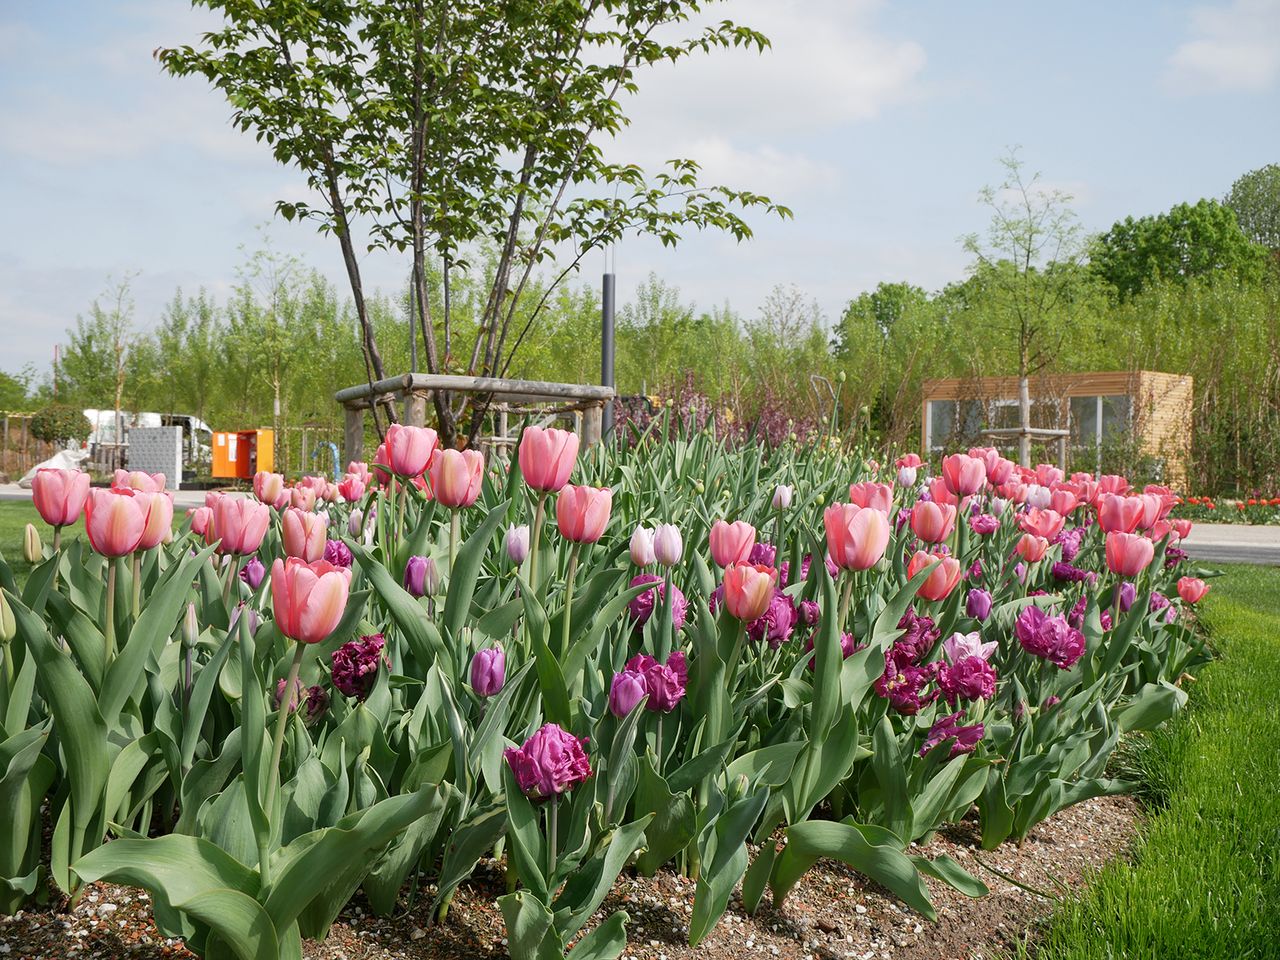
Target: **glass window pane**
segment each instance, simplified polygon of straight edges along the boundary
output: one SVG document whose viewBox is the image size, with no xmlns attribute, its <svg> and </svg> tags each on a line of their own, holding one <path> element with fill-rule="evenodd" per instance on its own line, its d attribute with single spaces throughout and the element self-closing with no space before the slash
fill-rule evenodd
<svg viewBox="0 0 1280 960">
<path fill-rule="evenodd" d="M 986 419 L 984 405 L 981 401 L 964 401 L 960 407 L 960 432 L 966 440 L 976 440 L 984 426 Z"/>
<path fill-rule="evenodd" d="M 947 400 L 930 400 L 929 405 L 929 429 L 931 446 L 936 449 L 946 446 L 954 430 L 956 414 L 956 402 Z"/>
<path fill-rule="evenodd" d="M 1130 400 L 1129 396 L 1107 396 L 1102 398 L 1102 430 L 1104 439 L 1128 431 L 1130 418 Z"/>
<path fill-rule="evenodd" d="M 1094 446 L 1097 442 L 1097 397 L 1093 396 L 1070 398 L 1070 419 L 1071 441 L 1074 446 Z"/>
</svg>

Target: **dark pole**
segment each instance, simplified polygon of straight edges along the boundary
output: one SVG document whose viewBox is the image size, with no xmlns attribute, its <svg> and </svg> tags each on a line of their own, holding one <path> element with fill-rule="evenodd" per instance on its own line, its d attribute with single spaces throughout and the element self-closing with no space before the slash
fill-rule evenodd
<svg viewBox="0 0 1280 960">
<path fill-rule="evenodd" d="M 603 274 L 602 301 L 602 329 L 601 382 L 603 386 L 615 387 L 614 365 L 615 355 L 615 274 L 610 271 Z M 611 433 L 614 423 L 614 404 L 610 402 L 605 405 L 603 413 L 602 435 L 607 436 Z"/>
</svg>

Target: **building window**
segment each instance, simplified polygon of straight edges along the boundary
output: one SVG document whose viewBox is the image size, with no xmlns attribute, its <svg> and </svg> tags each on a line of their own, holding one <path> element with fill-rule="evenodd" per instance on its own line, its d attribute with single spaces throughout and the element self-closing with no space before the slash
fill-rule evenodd
<svg viewBox="0 0 1280 960">
<path fill-rule="evenodd" d="M 1127 432 L 1131 426 L 1131 399 L 1126 395 L 1106 396 L 1082 396 L 1070 398 L 1070 432 L 1072 445 L 1080 452 L 1092 454 L 1095 471 L 1100 473 L 1102 469 L 1102 446 L 1114 438 Z"/>
<path fill-rule="evenodd" d="M 926 447 L 931 451 L 941 450 L 947 446 L 955 428 L 957 405 L 955 401 L 947 400 L 930 400 L 928 404 Z"/>
</svg>

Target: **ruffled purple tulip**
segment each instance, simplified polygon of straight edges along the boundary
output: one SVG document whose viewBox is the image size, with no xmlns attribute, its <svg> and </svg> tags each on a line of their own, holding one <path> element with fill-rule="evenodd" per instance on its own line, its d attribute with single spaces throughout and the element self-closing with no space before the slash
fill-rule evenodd
<svg viewBox="0 0 1280 960">
<path fill-rule="evenodd" d="M 781 644 L 789 639 L 799 619 L 799 612 L 791 597 L 781 591 L 775 591 L 768 607 L 762 616 L 748 623 L 747 634 L 750 639 L 756 642 L 766 641 L 772 649 L 777 649 Z"/>
<path fill-rule="evenodd" d="M 666 663 L 662 664 L 649 654 L 639 654 L 627 662 L 623 673 L 639 674 L 643 681 L 649 698 L 645 708 L 655 712 L 670 713 L 685 696 L 688 678 L 687 660 L 683 652 L 675 651 L 669 655 Z"/>
<path fill-rule="evenodd" d="M 655 608 L 661 610 L 665 602 L 665 586 L 663 578 L 650 574 L 641 574 L 632 579 L 629 586 L 633 587 L 652 582 L 653 587 L 640 593 L 629 602 L 628 607 L 630 617 L 637 629 L 642 628 L 653 615 Z M 674 631 L 678 633 L 684 627 L 687 617 L 687 601 L 681 590 L 672 584 L 672 619 Z"/>
<path fill-rule="evenodd" d="M 324 548 L 323 559 L 337 567 L 344 568 L 351 568 L 353 561 L 353 556 L 348 546 L 340 540 L 328 540 Z"/>
<path fill-rule="evenodd" d="M 502 690 L 505 682 L 505 654 L 501 646 L 478 650 L 472 660 L 470 668 L 470 682 L 472 688 L 478 696 L 486 698 L 493 696 Z"/>
<path fill-rule="evenodd" d="M 334 687 L 346 696 L 364 700 L 372 690 L 380 663 L 388 660 L 383 652 L 384 638 L 382 634 L 372 634 L 347 642 L 334 651 L 331 657 L 331 673 Z"/>
<path fill-rule="evenodd" d="M 563 794 L 591 776 L 592 771 L 585 747 L 588 741 L 573 735 L 555 724 L 547 724 L 535 732 L 520 748 L 507 748 L 504 755 L 520 790 L 531 799 L 543 799 Z"/>
<path fill-rule="evenodd" d="M 994 533 L 999 529 L 1000 523 L 998 517 L 987 514 L 977 514 L 970 517 L 969 524 L 972 530 L 977 534 L 981 536 L 986 536 Z"/>
<path fill-rule="evenodd" d="M 940 637 L 940 633 L 931 617 L 918 615 L 913 608 L 908 608 L 897 625 L 904 632 L 893 645 L 908 654 L 912 662 L 918 662 L 928 654 Z"/>
<path fill-rule="evenodd" d="M 925 693 L 923 688 L 934 679 L 936 674 L 936 665 L 918 667 L 903 659 L 900 650 L 897 657 L 892 647 L 885 655 L 885 670 L 875 684 L 876 694 L 888 700 L 893 709 L 904 715 L 912 716 L 937 698 L 937 691 Z"/>
<path fill-rule="evenodd" d="M 1066 617 L 1058 615 L 1050 616 L 1037 606 L 1026 607 L 1015 620 L 1015 633 L 1022 647 L 1032 655 L 1049 661 L 1062 669 L 1070 668 L 1081 658 L 1085 648 L 1085 641 L 1082 633 L 1070 625 Z"/>
<path fill-rule="evenodd" d="M 748 563 L 754 565 L 774 566 L 776 558 L 777 550 L 774 545 L 764 542 L 757 542 L 752 547 L 747 560 Z"/>
<path fill-rule="evenodd" d="M 944 699 L 953 706 L 957 700 L 972 701 L 981 699 L 988 700 L 994 695 L 997 677 L 996 672 L 984 658 L 977 656 L 967 656 L 952 664 L 944 664 L 939 667 L 937 674 L 938 687 Z"/>
<path fill-rule="evenodd" d="M 959 722 L 963 715 L 961 711 L 941 717 L 932 726 L 920 751 L 920 756 L 924 756 L 936 746 L 948 740 L 953 740 L 949 756 L 951 757 L 972 752 L 984 736 L 984 726 L 980 724 L 961 726 Z"/>
</svg>

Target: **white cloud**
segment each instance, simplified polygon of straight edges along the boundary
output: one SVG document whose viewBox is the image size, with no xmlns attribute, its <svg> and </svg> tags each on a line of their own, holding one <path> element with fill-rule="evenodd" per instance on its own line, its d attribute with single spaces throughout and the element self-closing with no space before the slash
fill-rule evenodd
<svg viewBox="0 0 1280 960">
<path fill-rule="evenodd" d="M 1269 90 L 1280 75 L 1280 0 L 1234 0 L 1229 5 L 1220 7 L 1198 7 L 1191 12 L 1191 38 L 1178 47 L 1168 60 L 1167 82 L 1178 92 L 1254 92 Z"/>
</svg>

